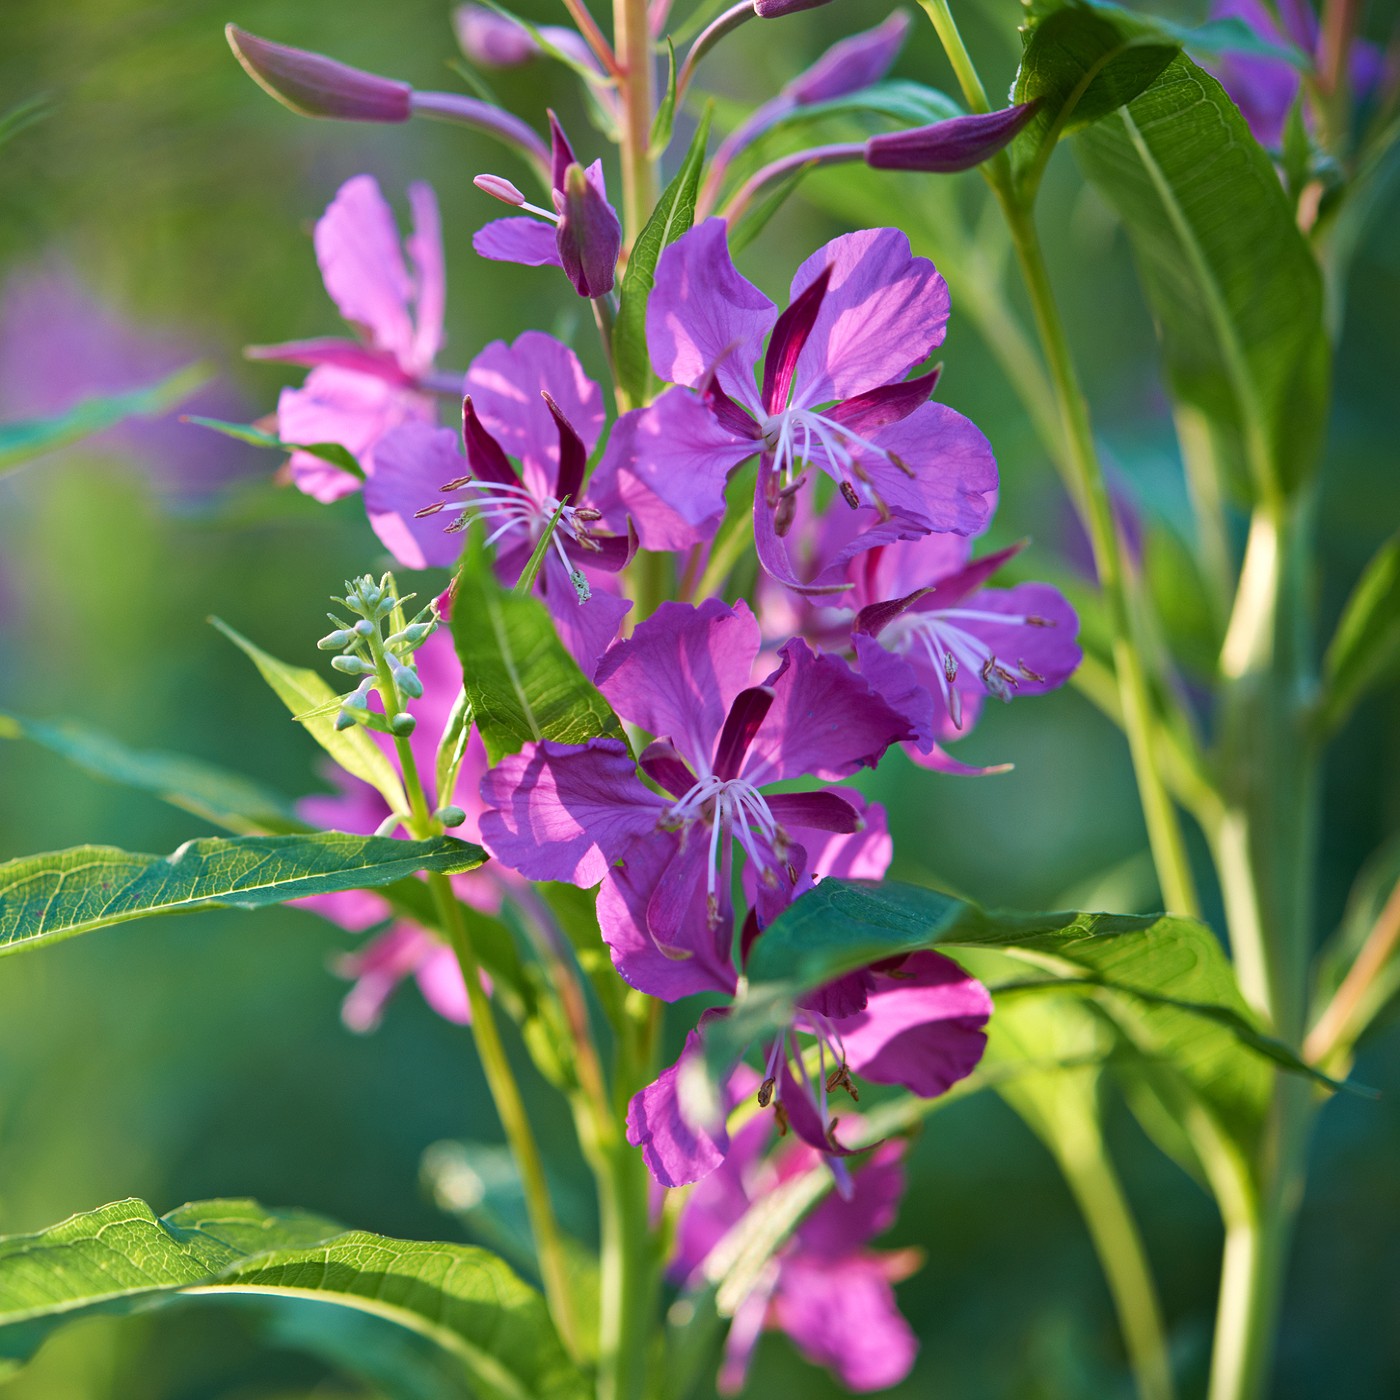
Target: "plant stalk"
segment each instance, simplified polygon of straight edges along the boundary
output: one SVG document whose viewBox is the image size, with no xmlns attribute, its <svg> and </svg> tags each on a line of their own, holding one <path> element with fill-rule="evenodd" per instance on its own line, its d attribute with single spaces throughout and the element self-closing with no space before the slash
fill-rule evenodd
<svg viewBox="0 0 1400 1400">
<path fill-rule="evenodd" d="M 650 136 L 654 110 L 654 70 L 652 44 L 646 0 L 614 0 L 614 42 L 619 67 L 620 137 L 624 232 L 629 251 L 656 203 L 658 193 L 656 165 L 650 150 Z"/>
</svg>

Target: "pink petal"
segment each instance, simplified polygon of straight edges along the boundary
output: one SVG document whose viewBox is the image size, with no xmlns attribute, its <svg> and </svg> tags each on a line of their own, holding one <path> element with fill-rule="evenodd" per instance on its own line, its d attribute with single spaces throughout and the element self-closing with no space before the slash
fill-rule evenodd
<svg viewBox="0 0 1400 1400">
<path fill-rule="evenodd" d="M 373 530 L 399 563 L 414 569 L 454 565 L 461 553 L 461 535 L 444 531 L 460 515 L 460 505 L 451 505 L 431 516 L 416 518 L 415 511 L 444 500 L 440 487 L 466 473 L 466 460 L 458 450 L 458 435 L 449 429 L 432 428 L 422 423 L 407 423 L 387 433 L 375 449 L 375 471 L 364 483 L 365 504 Z"/>
<path fill-rule="evenodd" d="M 481 792 L 487 808 L 481 819 L 482 838 L 490 853 L 506 865 L 535 880 L 559 880 L 585 887 L 599 883 L 611 864 L 625 856 L 634 838 L 653 834 L 665 802 L 639 782 L 631 754 L 620 740 L 599 738 L 579 747 L 547 741 L 528 746 L 522 753 L 506 757 L 482 779 Z"/>
<path fill-rule="evenodd" d="M 488 223 L 473 235 L 472 244 L 476 252 L 484 258 L 530 266 L 562 266 L 554 226 L 532 216 L 513 216 Z"/>
<path fill-rule="evenodd" d="M 363 329 L 373 346 L 391 353 L 402 365 L 413 360 L 414 330 L 408 309 L 413 288 L 403 261 L 393 214 L 372 175 L 359 175 L 344 183 L 316 226 L 314 238 L 316 254 L 326 288 L 345 321 Z"/>
<path fill-rule="evenodd" d="M 748 685 L 760 642 L 756 620 L 742 601 L 732 608 L 715 598 L 697 607 L 668 601 L 636 628 L 630 638 L 611 649 L 599 670 L 596 682 L 621 716 L 658 738 L 669 738 L 697 772 L 708 771 L 716 739 L 735 696 Z"/>
<path fill-rule="evenodd" d="M 798 361 L 795 402 L 810 407 L 860 394 L 904 377 L 908 370 L 926 358 L 943 341 L 949 308 L 947 285 L 929 260 L 912 256 L 907 236 L 896 228 L 868 229 L 836 238 L 808 258 L 797 270 L 790 289 L 794 300 L 829 266 L 832 276 L 820 313 Z"/>
<path fill-rule="evenodd" d="M 982 1057 L 986 1039 L 982 1029 L 993 1008 L 987 989 L 950 959 L 933 952 L 919 952 L 905 959 L 895 975 L 876 974 L 877 987 L 871 991 L 864 1010 L 837 1023 L 850 1070 L 879 1083 L 899 1084 L 924 1097 L 936 1097 L 971 1072 Z"/>
<path fill-rule="evenodd" d="M 632 608 L 632 602 L 596 586 L 587 600 L 582 602 L 556 553 L 550 551 L 544 566 L 544 597 L 563 644 L 585 675 L 592 679 L 606 650 L 616 637 L 622 620 Z"/>
<path fill-rule="evenodd" d="M 627 1117 L 627 1142 L 640 1148 L 647 1166 L 657 1181 L 666 1188 L 686 1185 L 704 1178 L 723 1161 L 729 1145 L 728 1135 L 722 1123 L 713 1135 L 690 1125 L 681 1114 L 677 1084 L 682 1061 L 702 1052 L 699 1031 L 691 1031 L 678 1062 L 663 1071 L 656 1081 L 637 1093 L 630 1102 Z"/>
<path fill-rule="evenodd" d="M 777 307 L 734 269 L 727 245 L 727 224 L 714 217 L 693 228 L 664 251 L 657 265 L 655 285 L 647 307 L 647 340 L 652 362 L 661 378 L 694 388 L 702 387 L 713 369 L 726 392 L 757 416 L 762 416 L 753 370 L 762 353 L 763 339 L 776 321 Z"/>
<path fill-rule="evenodd" d="M 417 182 L 409 186 L 408 193 L 413 222 L 413 231 L 405 243 L 413 267 L 416 290 L 415 304 L 417 325 L 410 360 L 412 368 L 420 374 L 429 370 L 442 344 L 446 289 L 440 217 L 435 194 L 426 183 Z"/>
</svg>

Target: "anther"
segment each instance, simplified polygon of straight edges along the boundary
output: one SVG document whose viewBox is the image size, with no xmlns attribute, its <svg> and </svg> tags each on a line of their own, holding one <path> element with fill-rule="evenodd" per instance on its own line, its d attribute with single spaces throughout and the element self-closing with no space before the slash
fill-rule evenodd
<svg viewBox="0 0 1400 1400">
<path fill-rule="evenodd" d="M 423 508 L 419 509 L 414 512 L 414 517 L 419 519 L 428 517 L 440 512 L 445 508 L 445 503 L 441 502 L 437 502 Z"/>
<path fill-rule="evenodd" d="M 763 1081 L 757 1092 L 757 1101 L 760 1107 L 766 1109 L 772 1103 L 776 1082 L 775 1078 L 769 1077 Z"/>
<path fill-rule="evenodd" d="M 1028 667 L 1024 660 L 1018 660 L 1018 669 L 1025 678 L 1038 683 L 1045 683 L 1045 677 Z"/>
<path fill-rule="evenodd" d="M 851 509 L 859 509 L 860 501 L 853 485 L 847 480 L 843 480 L 840 485 L 841 494 L 848 505 Z"/>
</svg>

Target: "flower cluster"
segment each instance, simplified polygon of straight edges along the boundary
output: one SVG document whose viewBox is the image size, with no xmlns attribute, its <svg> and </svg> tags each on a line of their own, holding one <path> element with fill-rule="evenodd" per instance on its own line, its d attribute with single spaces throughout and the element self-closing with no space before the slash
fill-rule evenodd
<svg viewBox="0 0 1400 1400">
<path fill-rule="evenodd" d="M 305 386 L 283 391 L 277 421 L 284 441 L 343 444 L 363 469 L 363 482 L 314 455 L 293 455 L 294 484 L 324 501 L 360 487 L 371 528 L 404 568 L 453 566 L 466 528 L 480 528 L 502 587 L 529 578 L 569 653 L 627 727 L 628 736 L 529 743 L 490 766 L 474 737 L 449 791 L 427 797 L 491 852 L 492 864 L 454 882 L 460 897 L 488 913 L 533 899 L 529 881 L 597 888 L 597 928 L 617 973 L 630 988 L 666 1003 L 705 997 L 679 1059 L 631 1098 L 625 1131 L 662 1188 L 687 1188 L 672 1275 L 693 1282 L 752 1201 L 784 1181 L 821 1168 L 837 1189 L 771 1262 L 734 1317 L 723 1384 L 737 1388 L 758 1332 L 775 1324 L 855 1389 L 889 1385 L 908 1369 L 915 1346 L 889 1291 L 908 1263 L 865 1246 L 891 1219 L 903 1184 L 897 1142 L 870 1148 L 850 1111 L 866 1082 L 936 1097 L 977 1066 L 992 1005 L 987 991 L 948 957 L 924 951 L 862 967 L 800 998 L 788 1023 L 755 1047 L 759 1068 L 731 1064 L 714 1097 L 733 1106 L 733 1121 L 700 1121 L 680 1086 L 707 1063 L 706 1035 L 741 990 L 753 948 L 789 905 L 825 877 L 881 879 L 894 853 L 884 811 L 848 781 L 901 746 L 917 764 L 946 772 L 983 773 L 948 753 L 985 704 L 1060 686 L 1079 662 L 1074 611 L 1051 586 L 992 583 L 1021 547 L 976 553 L 994 512 L 999 478 L 991 445 L 974 423 L 933 398 L 950 303 L 945 280 L 897 228 L 868 229 L 832 239 L 798 265 L 782 310 L 735 268 L 726 218 L 704 218 L 660 253 L 646 311 L 646 346 L 662 392 L 609 423 L 602 392 L 569 346 L 537 330 L 485 346 L 459 377 L 438 372 L 444 293 L 436 204 L 416 185 L 406 260 L 380 190 L 364 175 L 347 183 L 317 226 L 316 249 L 327 289 L 357 339 L 304 341 L 254 353 L 313 366 Z M 480 255 L 562 268 L 578 296 L 612 305 L 622 238 L 598 162 L 583 164 L 552 113 L 545 175 L 553 208 L 532 206 L 508 180 L 482 175 L 480 188 L 525 212 L 479 230 Z M 432 614 L 376 646 L 359 624 L 337 626 L 338 668 L 365 678 L 344 713 L 398 759 L 407 743 L 426 773 L 462 678 Z M 356 980 L 345 1019 L 367 1029 L 397 981 L 414 973 L 431 1005 L 454 1020 L 468 1015 L 460 971 L 434 935 L 398 918 L 343 966 Z M 342 777 L 339 796 L 306 801 L 308 819 L 349 830 L 393 832 L 399 817 L 369 786 Z M 834 58 L 803 76 L 721 151 L 726 162 L 791 109 L 847 90 Z M 525 62 L 540 46 L 499 17 L 467 8 L 460 17 L 464 45 L 500 63 Z M 887 69 L 904 34 L 902 18 L 847 43 L 867 82 Z M 389 918 L 377 894 L 321 899 L 323 912 L 356 930 Z M 375 713 L 368 702 L 385 669 L 418 713 Z M 930 138 L 945 163 L 989 136 L 959 127 Z M 751 519 L 754 571 L 732 573 L 733 541 Z M 676 583 L 668 599 L 637 585 L 642 570 Z M 397 92 L 365 89 L 374 111 Z M 442 427 L 440 402 L 461 416 Z"/>
</svg>

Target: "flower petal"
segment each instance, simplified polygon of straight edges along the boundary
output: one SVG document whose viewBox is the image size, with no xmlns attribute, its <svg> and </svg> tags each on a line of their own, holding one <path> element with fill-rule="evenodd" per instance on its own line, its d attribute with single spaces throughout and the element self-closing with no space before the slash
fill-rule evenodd
<svg viewBox="0 0 1400 1400">
<path fill-rule="evenodd" d="M 672 1188 L 698 1181 L 715 1169 L 724 1159 L 730 1141 L 722 1119 L 714 1134 L 692 1127 L 681 1114 L 678 1093 L 678 1079 L 684 1061 L 703 1052 L 699 1030 L 690 1032 L 678 1061 L 663 1071 L 656 1081 L 633 1096 L 627 1111 L 627 1142 L 641 1150 L 648 1169 L 661 1185 Z"/>
<path fill-rule="evenodd" d="M 658 738 L 669 738 L 698 774 L 708 772 L 714 745 L 734 698 L 747 686 L 761 644 L 756 620 L 743 601 L 732 607 L 715 598 L 697 607 L 668 601 L 636 628 L 630 638 L 611 649 L 598 671 L 597 684 L 621 716 Z"/>
<path fill-rule="evenodd" d="M 924 1098 L 936 1097 L 971 1072 L 980 1060 L 987 1040 L 982 1029 L 993 1008 L 987 989 L 950 959 L 930 951 L 911 954 L 894 973 L 878 973 L 864 1010 L 836 1023 L 851 1070 L 876 1082 L 902 1085 Z"/>
<path fill-rule="evenodd" d="M 590 598 L 581 602 L 572 581 L 552 549 L 546 557 L 543 573 L 543 595 L 563 644 L 585 675 L 592 678 L 604 654 L 617 635 L 622 620 L 633 606 L 632 602 L 600 587 L 593 587 Z"/>
<path fill-rule="evenodd" d="M 634 838 L 653 834 L 665 802 L 639 782 L 628 746 L 616 739 L 599 738 L 580 746 L 545 741 L 505 758 L 482 779 L 481 792 L 487 808 L 481 819 L 482 841 L 497 860 L 534 880 L 559 880 L 585 887 L 598 883 L 612 863 L 624 857 Z"/>
<path fill-rule="evenodd" d="M 390 352 L 402 365 L 413 362 L 414 330 L 408 307 L 413 290 L 403 259 L 393 214 L 372 175 L 358 175 L 344 183 L 315 227 L 314 244 L 325 287 L 344 319 L 362 330 L 376 348 Z"/>
<path fill-rule="evenodd" d="M 858 395 L 900 379 L 943 341 L 950 303 L 946 285 L 929 259 L 913 257 L 907 236 L 896 228 L 862 230 L 833 239 L 802 263 L 793 278 L 790 295 L 794 301 L 829 267 L 831 279 L 817 319 L 798 359 L 795 403 L 808 407 Z"/>
<path fill-rule="evenodd" d="M 513 216 L 489 222 L 472 236 L 472 247 L 483 258 L 529 266 L 562 266 L 555 226 L 532 216 Z"/>
<path fill-rule="evenodd" d="M 434 192 L 426 183 L 416 182 L 409 186 L 408 193 L 413 222 L 413 231 L 406 241 L 406 248 L 414 271 L 416 327 L 409 363 L 416 372 L 423 373 L 430 367 L 442 343 L 446 290 L 440 216 Z"/>
<path fill-rule="evenodd" d="M 424 518 L 416 518 L 415 512 L 443 500 L 440 487 L 464 474 L 466 461 L 457 448 L 457 435 L 449 429 L 434 428 L 416 421 L 399 426 L 386 434 L 375 450 L 375 470 L 364 483 L 365 506 L 375 534 L 400 564 L 413 569 L 454 565 L 461 551 L 460 536 L 446 533 L 444 528 L 458 517 L 461 508 L 455 505 Z"/>
<path fill-rule="evenodd" d="M 735 269 L 727 246 L 727 225 L 724 220 L 711 217 L 668 246 L 657 263 L 655 285 L 647 305 L 647 343 L 653 365 L 662 379 L 699 389 L 714 370 L 724 391 L 757 416 L 762 416 L 754 373 L 765 337 L 776 320 L 777 307 Z"/>
</svg>

